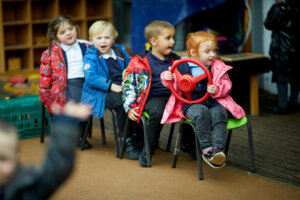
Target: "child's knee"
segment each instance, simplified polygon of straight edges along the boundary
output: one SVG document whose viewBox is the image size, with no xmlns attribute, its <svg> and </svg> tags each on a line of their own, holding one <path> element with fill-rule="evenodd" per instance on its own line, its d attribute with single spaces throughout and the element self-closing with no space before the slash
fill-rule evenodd
<svg viewBox="0 0 300 200">
<path fill-rule="evenodd" d="M 228 115 L 226 109 L 222 107 L 220 107 L 216 109 L 211 109 L 210 111 L 213 124 L 220 122 L 222 122 L 227 123 L 228 117 Z"/>
</svg>

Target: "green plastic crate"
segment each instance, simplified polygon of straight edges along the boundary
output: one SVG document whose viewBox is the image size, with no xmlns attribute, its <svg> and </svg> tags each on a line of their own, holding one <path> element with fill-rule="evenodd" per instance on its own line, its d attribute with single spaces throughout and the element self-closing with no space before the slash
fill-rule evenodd
<svg viewBox="0 0 300 200">
<path fill-rule="evenodd" d="M 11 99 L 5 100 L 7 99 L 0 99 L 0 117 L 6 121 L 10 123 L 15 125 L 19 133 L 20 138 L 23 139 L 35 137 L 39 137 L 41 128 L 41 112 L 42 105 L 40 101 L 38 96 L 22 96 L 24 97 L 19 97 Z M 45 123 L 44 127 L 45 129 L 45 134 L 48 135 L 50 130 L 50 117 L 48 112 L 46 110 L 45 115 Z"/>
</svg>

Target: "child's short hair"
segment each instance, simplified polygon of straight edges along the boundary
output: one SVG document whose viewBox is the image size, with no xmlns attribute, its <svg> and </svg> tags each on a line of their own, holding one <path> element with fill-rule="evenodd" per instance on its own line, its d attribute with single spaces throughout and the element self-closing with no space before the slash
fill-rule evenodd
<svg viewBox="0 0 300 200">
<path fill-rule="evenodd" d="M 118 33 L 113 24 L 109 22 L 101 20 L 95 22 L 90 26 L 89 31 L 89 36 L 90 38 L 97 34 L 98 34 L 102 33 L 105 29 L 110 28 L 112 31 L 113 39 L 116 39 L 118 35 Z"/>
<path fill-rule="evenodd" d="M 172 29 L 175 31 L 175 29 L 173 25 L 166 21 L 154 20 L 155 21 L 151 21 L 145 28 L 145 37 L 148 42 L 150 42 L 150 39 L 154 37 L 157 37 L 160 33 L 163 28 Z"/>
<path fill-rule="evenodd" d="M 194 33 L 189 33 L 186 38 L 186 50 L 188 54 L 188 57 L 191 57 L 190 52 L 191 49 L 195 49 L 198 52 L 200 44 L 203 42 L 208 41 L 212 41 L 214 44 L 216 48 L 217 46 L 217 40 L 215 36 L 214 35 L 207 32 L 202 31 L 198 31 Z"/>
<path fill-rule="evenodd" d="M 0 134 L 5 135 L 12 137 L 16 140 L 16 149 L 18 150 L 19 137 L 18 134 L 16 127 L 5 121 L 0 118 Z"/>
</svg>

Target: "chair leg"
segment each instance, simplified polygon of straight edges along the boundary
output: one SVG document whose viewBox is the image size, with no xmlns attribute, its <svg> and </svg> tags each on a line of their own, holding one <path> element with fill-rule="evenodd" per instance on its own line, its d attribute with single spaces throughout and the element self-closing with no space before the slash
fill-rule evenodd
<svg viewBox="0 0 300 200">
<path fill-rule="evenodd" d="M 172 122 L 171 127 L 168 140 L 167 147 L 166 151 L 169 152 L 170 152 L 170 148 L 172 140 L 174 130 L 175 126 L 175 123 L 173 123 Z"/>
<path fill-rule="evenodd" d="M 128 138 L 129 127 L 130 121 L 129 120 L 131 119 L 127 118 L 125 127 L 124 134 L 122 140 L 121 150 L 119 156 L 120 159 L 122 159 L 125 151 L 126 142 L 127 136 Z"/>
<path fill-rule="evenodd" d="M 105 145 L 106 143 L 105 131 L 104 122 L 104 118 L 100 118 L 101 133 L 102 139 L 102 144 Z"/>
<path fill-rule="evenodd" d="M 40 138 L 40 143 L 44 143 L 44 131 L 45 117 L 45 107 L 42 103 L 42 112 L 41 116 L 42 114 L 41 119 L 41 123 Z"/>
<path fill-rule="evenodd" d="M 200 146 L 200 145 L 196 132 L 196 128 L 194 124 L 190 123 L 188 123 L 192 126 L 194 133 L 195 137 L 196 151 L 197 160 L 198 168 L 198 176 L 199 180 L 203 180 L 204 179 L 203 176 L 202 158 L 202 152 Z"/>
<path fill-rule="evenodd" d="M 106 108 L 107 110 L 110 114 L 112 120 L 113 126 L 114 137 L 114 141 L 116 156 L 118 159 L 119 155 L 119 148 L 118 137 L 117 133 L 116 122 L 114 114 L 112 110 L 108 108 Z"/>
<path fill-rule="evenodd" d="M 182 133 L 182 126 L 183 122 L 180 127 L 180 129 L 177 135 L 176 140 L 175 146 L 173 154 L 173 157 L 172 168 L 176 168 L 177 161 L 178 157 L 178 152 L 182 151 L 180 149 L 180 148 Z"/>
<path fill-rule="evenodd" d="M 92 130 L 93 124 L 93 120 L 91 120 L 91 127 L 89 131 L 89 138 L 92 138 Z"/>
<path fill-rule="evenodd" d="M 255 166 L 254 155 L 253 142 L 252 131 L 252 127 L 250 122 L 248 118 L 247 123 L 248 135 L 248 139 L 249 150 L 250 164 L 250 172 L 254 173 L 255 171 Z"/>
<path fill-rule="evenodd" d="M 226 144 L 225 149 L 225 154 L 227 157 L 227 155 L 229 148 L 232 134 L 232 130 L 229 130 L 227 136 Z"/>
<path fill-rule="evenodd" d="M 86 142 L 86 139 L 88 135 L 89 131 L 92 127 L 91 126 L 92 116 L 90 116 L 90 117 L 87 124 L 84 135 L 82 139 L 82 142 L 80 150 L 83 151 L 84 150 L 84 146 Z"/>
<path fill-rule="evenodd" d="M 144 143 L 146 151 L 147 165 L 148 168 L 151 167 L 150 151 L 150 147 L 148 138 L 147 129 L 147 122 L 145 117 L 143 116 L 142 115 L 141 120 L 143 124 L 144 136 Z"/>
</svg>

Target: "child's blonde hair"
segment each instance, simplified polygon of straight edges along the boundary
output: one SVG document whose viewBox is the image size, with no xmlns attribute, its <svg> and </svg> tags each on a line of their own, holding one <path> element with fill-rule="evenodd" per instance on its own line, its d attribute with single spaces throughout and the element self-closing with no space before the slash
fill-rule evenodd
<svg viewBox="0 0 300 200">
<path fill-rule="evenodd" d="M 156 37 L 158 36 L 163 28 L 169 29 L 173 29 L 175 32 L 175 29 L 173 25 L 166 21 L 155 20 L 151 22 L 145 27 L 145 36 L 146 40 L 150 43 L 151 38 Z"/>
<path fill-rule="evenodd" d="M 99 34 L 100 34 L 108 28 L 111 29 L 113 37 L 113 39 L 116 39 L 118 35 L 118 33 L 113 24 L 109 22 L 101 20 L 95 22 L 90 26 L 89 31 L 89 36 L 91 39 L 94 35 Z"/>
<path fill-rule="evenodd" d="M 194 33 L 189 33 L 186 38 L 186 50 L 188 54 L 188 57 L 191 57 L 191 53 L 189 52 L 193 49 L 194 50 L 196 50 L 197 55 L 198 53 L 200 44 L 203 42 L 210 41 L 212 41 L 216 48 L 217 48 L 217 40 L 215 36 L 214 35 L 207 32 L 202 31 L 198 31 Z"/>
</svg>

